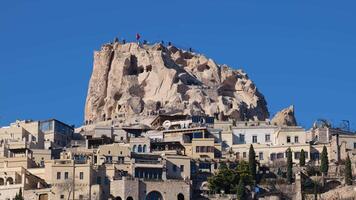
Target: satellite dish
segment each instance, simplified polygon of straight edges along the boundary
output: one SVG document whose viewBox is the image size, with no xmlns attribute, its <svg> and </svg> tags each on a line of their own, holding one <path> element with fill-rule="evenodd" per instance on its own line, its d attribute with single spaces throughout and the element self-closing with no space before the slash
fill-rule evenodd
<svg viewBox="0 0 356 200">
<path fill-rule="evenodd" d="M 205 124 L 206 122 L 204 117 L 201 117 L 200 120 L 200 124 Z"/>
<path fill-rule="evenodd" d="M 171 122 L 168 120 L 167 120 L 163 122 L 163 126 L 165 129 L 169 129 L 171 125 Z"/>
</svg>

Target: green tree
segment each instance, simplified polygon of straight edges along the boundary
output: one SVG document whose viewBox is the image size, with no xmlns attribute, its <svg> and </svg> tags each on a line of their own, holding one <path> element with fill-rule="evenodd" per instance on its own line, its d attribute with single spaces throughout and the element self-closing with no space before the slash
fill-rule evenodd
<svg viewBox="0 0 356 200">
<path fill-rule="evenodd" d="M 225 163 L 221 163 L 218 172 L 216 172 L 213 176 L 209 177 L 208 181 L 210 190 L 216 192 L 214 193 L 219 193 L 223 190 L 224 192 L 228 194 L 235 193 L 236 187 L 238 183 L 239 178 L 239 174 L 235 170 L 231 169 L 228 168 Z"/>
<path fill-rule="evenodd" d="M 305 166 L 305 153 L 303 149 L 302 149 L 300 153 L 300 158 L 299 162 L 300 166 Z"/>
<path fill-rule="evenodd" d="M 245 184 L 243 180 L 244 179 L 240 179 L 239 183 L 237 187 L 237 199 L 240 200 L 244 200 L 246 199 Z"/>
<path fill-rule="evenodd" d="M 251 143 L 249 150 L 249 160 L 248 165 L 249 163 L 249 170 L 252 180 L 256 181 L 256 166 L 257 168 L 256 159 L 256 155 L 252 144 Z"/>
<path fill-rule="evenodd" d="M 251 178 L 249 164 L 245 161 L 241 161 L 238 165 L 236 171 L 239 175 L 240 180 L 243 180 L 245 185 L 251 185 L 253 181 L 252 180 L 252 176 Z"/>
<path fill-rule="evenodd" d="M 15 200 L 24 200 L 24 198 L 22 196 L 22 191 L 20 188 L 18 195 L 17 193 L 14 199 Z"/>
<path fill-rule="evenodd" d="M 352 185 L 352 174 L 351 161 L 349 155 L 347 155 L 347 158 L 345 164 L 345 183 L 348 185 Z"/>
<path fill-rule="evenodd" d="M 292 183 L 293 173 L 292 166 L 293 168 L 292 156 L 292 152 L 290 148 L 288 148 L 286 154 L 287 152 L 287 175 L 286 173 L 287 178 L 287 182 L 290 184 Z"/>
<path fill-rule="evenodd" d="M 329 166 L 328 154 L 326 146 L 324 146 L 321 154 L 321 160 L 320 171 L 325 175 L 327 175 Z"/>
</svg>

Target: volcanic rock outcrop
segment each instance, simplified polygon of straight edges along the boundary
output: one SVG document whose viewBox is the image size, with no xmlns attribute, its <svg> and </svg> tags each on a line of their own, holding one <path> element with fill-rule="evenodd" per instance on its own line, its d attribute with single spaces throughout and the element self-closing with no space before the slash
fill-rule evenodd
<svg viewBox="0 0 356 200">
<path fill-rule="evenodd" d="M 242 70 L 235 70 L 225 65 L 220 65 L 203 55 L 179 49 L 174 46 L 165 46 L 161 44 L 145 45 L 133 43 L 122 44 L 117 42 L 103 45 L 100 51 L 94 52 L 94 59 L 93 70 L 88 89 L 85 111 L 85 119 L 87 123 L 115 119 L 125 119 L 135 116 L 150 116 L 160 114 L 181 114 L 214 116 L 219 119 L 252 120 L 264 120 L 268 118 L 269 114 L 264 96 L 260 93 L 254 84 Z"/>
<path fill-rule="evenodd" d="M 272 124 L 279 126 L 296 126 L 297 124 L 297 122 L 295 116 L 294 110 L 294 106 L 289 106 L 289 107 L 284 109 L 279 112 L 272 118 L 271 123 Z"/>
</svg>

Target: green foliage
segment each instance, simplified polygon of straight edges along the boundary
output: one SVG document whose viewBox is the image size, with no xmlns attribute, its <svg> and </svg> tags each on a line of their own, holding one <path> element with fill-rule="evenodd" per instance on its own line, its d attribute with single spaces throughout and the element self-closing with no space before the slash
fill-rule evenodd
<svg viewBox="0 0 356 200">
<path fill-rule="evenodd" d="M 229 168 L 225 165 L 220 165 L 219 170 L 212 176 L 208 178 L 209 187 L 210 191 L 217 193 L 221 193 L 221 191 L 223 191 L 227 194 L 236 194 L 238 187 L 239 182 L 242 181 L 244 185 L 251 184 L 253 182 L 251 178 L 249 169 L 249 165 L 246 161 L 242 161 L 238 164 L 236 169 L 231 169 Z"/>
<path fill-rule="evenodd" d="M 305 153 L 303 149 L 302 149 L 300 153 L 300 157 L 299 162 L 300 166 L 305 166 Z"/>
<path fill-rule="evenodd" d="M 349 155 L 347 155 L 347 158 L 345 164 L 345 183 L 348 185 L 352 185 L 352 174 L 351 161 L 349 157 Z"/>
<path fill-rule="evenodd" d="M 245 185 L 251 185 L 253 182 L 250 172 L 249 163 L 248 163 L 245 161 L 241 161 L 237 167 L 237 169 L 236 170 L 239 175 L 240 179 L 242 179 L 243 180 Z"/>
<path fill-rule="evenodd" d="M 319 176 L 321 175 L 320 168 L 316 166 L 312 166 L 308 165 L 306 167 L 306 171 L 308 176 Z"/>
<path fill-rule="evenodd" d="M 287 151 L 287 171 L 286 175 L 287 177 L 287 181 L 290 185 L 292 183 L 293 173 L 292 169 L 293 165 L 292 158 L 292 152 L 290 148 L 288 148 Z"/>
<path fill-rule="evenodd" d="M 237 199 L 240 200 L 245 200 L 247 195 L 246 196 L 245 188 L 245 184 L 243 180 L 244 179 L 240 179 L 239 183 L 237 187 Z"/>
<path fill-rule="evenodd" d="M 321 155 L 321 160 L 320 171 L 325 175 L 327 175 L 329 167 L 329 165 L 328 154 L 327 149 L 324 145 Z"/>
<path fill-rule="evenodd" d="M 236 186 L 238 184 L 239 178 L 239 174 L 235 171 L 237 170 L 230 169 L 227 167 L 225 163 L 222 163 L 219 168 L 218 172 L 208 179 L 209 187 L 210 190 L 216 192 L 214 193 L 219 193 L 223 190 L 224 192 L 229 194 L 233 192 L 235 192 Z"/>
<path fill-rule="evenodd" d="M 256 159 L 256 155 L 252 144 L 250 145 L 249 154 L 249 170 L 252 180 L 256 181 L 256 166 L 257 168 Z"/>
<path fill-rule="evenodd" d="M 18 195 L 17 193 L 14 199 L 15 200 L 24 200 L 24 198 L 22 196 L 22 191 L 20 188 Z"/>
</svg>

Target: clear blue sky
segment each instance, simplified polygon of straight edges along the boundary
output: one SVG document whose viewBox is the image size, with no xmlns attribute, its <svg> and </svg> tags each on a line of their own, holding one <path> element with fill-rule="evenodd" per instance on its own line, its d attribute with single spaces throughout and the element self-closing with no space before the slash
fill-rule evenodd
<svg viewBox="0 0 356 200">
<path fill-rule="evenodd" d="M 295 105 L 298 122 L 308 128 L 316 118 L 326 118 L 337 124 L 344 119 L 350 120 L 352 128 L 356 129 L 356 81 L 355 77 L 356 69 L 356 1 L 273 1 L 234 0 L 228 1 L 203 0 L 199 1 L 169 1 L 165 0 L 145 1 L 80 1 L 47 1 L 43 0 L 29 1 L 18 1 L 0 1 L 0 125 L 5 125 L 17 119 L 37 119 L 56 118 L 70 124 L 80 125 L 83 120 L 83 113 L 88 83 L 92 69 L 93 51 L 100 48 L 101 44 L 112 41 L 115 36 L 132 40 L 136 32 L 141 33 L 143 39 L 150 41 L 171 41 L 182 47 L 190 47 L 211 57 L 219 63 L 224 63 L 236 68 L 243 68 L 255 82 L 259 89 L 266 97 L 271 114 L 291 104 Z"/>
</svg>

